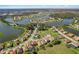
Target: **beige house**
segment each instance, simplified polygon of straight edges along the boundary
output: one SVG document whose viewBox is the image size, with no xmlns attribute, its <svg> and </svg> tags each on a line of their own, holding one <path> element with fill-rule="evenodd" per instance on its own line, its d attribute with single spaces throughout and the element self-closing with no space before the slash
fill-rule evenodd
<svg viewBox="0 0 79 59">
<path fill-rule="evenodd" d="M 75 40 L 79 40 L 79 37 L 78 36 L 74 36 L 73 39 Z"/>
<path fill-rule="evenodd" d="M 65 35 L 68 35 L 66 36 L 72 37 L 75 35 L 71 33 L 69 33 Z"/>
</svg>

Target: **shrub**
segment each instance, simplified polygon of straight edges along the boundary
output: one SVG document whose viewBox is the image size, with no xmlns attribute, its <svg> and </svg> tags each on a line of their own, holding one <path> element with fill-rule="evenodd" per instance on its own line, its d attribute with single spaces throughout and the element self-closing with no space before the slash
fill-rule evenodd
<svg viewBox="0 0 79 59">
<path fill-rule="evenodd" d="M 55 45 L 62 43 L 61 42 L 60 40 L 59 40 L 55 40 L 51 42 Z"/>
<path fill-rule="evenodd" d="M 47 46 L 48 47 L 53 47 L 53 44 L 52 43 L 48 43 Z"/>
<path fill-rule="evenodd" d="M 68 44 L 65 45 L 67 46 L 65 47 L 70 48 L 70 45 Z"/>
<path fill-rule="evenodd" d="M 46 50 L 46 49 L 45 45 L 41 45 L 40 48 L 44 50 Z"/>
<path fill-rule="evenodd" d="M 33 51 L 33 54 L 37 54 L 37 51 Z"/>
<path fill-rule="evenodd" d="M 5 48 L 9 48 L 11 46 L 10 42 L 6 42 L 5 44 Z"/>
<path fill-rule="evenodd" d="M 13 47 L 17 46 L 16 42 L 11 43 L 13 44 Z"/>
</svg>

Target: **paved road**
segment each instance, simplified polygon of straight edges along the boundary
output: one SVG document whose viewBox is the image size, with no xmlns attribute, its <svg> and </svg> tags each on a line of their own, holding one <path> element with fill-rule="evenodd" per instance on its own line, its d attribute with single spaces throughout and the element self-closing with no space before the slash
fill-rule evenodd
<svg viewBox="0 0 79 59">
<path fill-rule="evenodd" d="M 74 40 L 74 39 L 71 38 L 67 36 L 60 31 L 55 27 L 54 27 L 57 32 L 64 37 L 75 43 L 78 43 L 79 45 L 79 42 Z"/>
<path fill-rule="evenodd" d="M 20 47 L 25 44 L 29 41 L 32 40 L 32 39 L 35 35 L 37 31 L 38 28 L 35 28 L 35 29 L 31 35 L 28 39 L 28 40 L 22 43 L 15 47 L 9 48 L 6 50 L 4 48 L 4 51 L 8 51 L 12 49 L 13 50 L 14 50 L 19 47 Z M 0 53 L 1 53 L 1 52 L 0 51 Z"/>
<path fill-rule="evenodd" d="M 38 28 L 35 28 L 34 32 L 32 33 L 30 38 L 28 39 L 32 40 L 36 33 Z"/>
</svg>

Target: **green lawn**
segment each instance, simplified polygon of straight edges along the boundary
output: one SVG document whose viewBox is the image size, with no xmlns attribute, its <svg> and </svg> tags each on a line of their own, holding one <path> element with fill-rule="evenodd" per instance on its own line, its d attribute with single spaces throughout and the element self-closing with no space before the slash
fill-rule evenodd
<svg viewBox="0 0 79 59">
<path fill-rule="evenodd" d="M 0 33 L 0 37 L 3 37 L 3 33 L 1 31 Z"/>
<path fill-rule="evenodd" d="M 54 32 L 50 27 L 49 29 L 41 31 L 38 32 L 41 37 L 41 38 L 48 34 L 50 34 L 54 37 L 57 37 L 58 35 L 58 33 Z"/>
<path fill-rule="evenodd" d="M 79 54 L 79 48 L 75 49 L 71 48 L 71 49 L 74 53 Z"/>
<path fill-rule="evenodd" d="M 72 50 L 71 48 L 67 48 L 64 43 L 59 44 L 61 45 L 55 45 L 52 47 L 46 47 L 46 50 L 39 50 L 38 54 L 73 54 L 77 52 L 78 51 L 74 51 L 74 49 Z"/>
</svg>

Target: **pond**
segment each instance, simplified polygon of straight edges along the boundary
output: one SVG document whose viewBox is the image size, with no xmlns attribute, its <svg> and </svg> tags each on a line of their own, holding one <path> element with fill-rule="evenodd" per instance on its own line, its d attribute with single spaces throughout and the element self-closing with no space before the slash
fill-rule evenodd
<svg viewBox="0 0 79 59">
<path fill-rule="evenodd" d="M 17 24 L 23 25 L 27 24 L 30 20 L 30 18 L 24 18 L 26 19 L 20 20 L 15 22 Z M 11 23 L 14 23 L 13 18 L 11 17 L 9 17 L 4 20 Z"/>
<path fill-rule="evenodd" d="M 24 31 L 21 29 L 15 29 L 14 27 L 7 25 L 7 24 L 0 21 L 0 42 L 8 41 L 16 38 L 21 35 Z"/>
<path fill-rule="evenodd" d="M 67 25 L 71 24 L 73 21 L 73 19 L 70 19 L 66 18 L 60 21 L 55 21 L 46 23 L 50 26 L 56 26 Z"/>
</svg>

